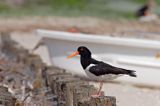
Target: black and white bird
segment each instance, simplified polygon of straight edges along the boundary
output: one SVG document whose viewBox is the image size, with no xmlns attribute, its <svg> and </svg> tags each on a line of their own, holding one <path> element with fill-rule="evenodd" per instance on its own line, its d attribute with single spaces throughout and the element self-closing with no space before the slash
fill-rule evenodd
<svg viewBox="0 0 160 106">
<path fill-rule="evenodd" d="M 128 75 L 132 77 L 136 77 L 135 71 L 131 70 L 129 70 L 121 68 L 115 67 L 109 64 L 102 62 L 104 61 L 99 61 L 92 58 L 92 55 L 90 51 L 87 47 L 83 46 L 82 46 L 78 47 L 78 48 L 76 52 L 69 56 L 67 57 L 70 58 L 71 58 L 77 55 L 80 55 L 80 61 L 82 66 L 89 78 L 100 81 L 100 86 L 97 94 L 95 95 L 100 96 L 100 94 L 103 84 L 104 79 L 107 80 L 112 80 L 120 76 L 124 75 Z"/>
</svg>

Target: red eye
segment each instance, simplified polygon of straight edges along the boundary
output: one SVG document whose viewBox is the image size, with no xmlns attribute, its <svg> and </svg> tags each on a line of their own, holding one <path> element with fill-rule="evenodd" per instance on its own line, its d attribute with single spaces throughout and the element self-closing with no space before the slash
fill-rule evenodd
<svg viewBox="0 0 160 106">
<path fill-rule="evenodd" d="M 82 48 L 79 50 L 83 51 L 85 49 Z"/>
</svg>

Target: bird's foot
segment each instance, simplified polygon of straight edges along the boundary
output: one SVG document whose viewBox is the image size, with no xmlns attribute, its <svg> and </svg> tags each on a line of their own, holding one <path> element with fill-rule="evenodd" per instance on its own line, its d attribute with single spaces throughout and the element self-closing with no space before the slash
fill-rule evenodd
<svg viewBox="0 0 160 106">
<path fill-rule="evenodd" d="M 104 96 L 104 92 L 102 90 L 101 92 L 94 94 L 91 95 L 91 97 L 96 98 L 103 96 Z"/>
<path fill-rule="evenodd" d="M 91 95 L 92 98 L 97 98 L 101 96 L 100 94 L 94 94 L 96 95 Z"/>
</svg>

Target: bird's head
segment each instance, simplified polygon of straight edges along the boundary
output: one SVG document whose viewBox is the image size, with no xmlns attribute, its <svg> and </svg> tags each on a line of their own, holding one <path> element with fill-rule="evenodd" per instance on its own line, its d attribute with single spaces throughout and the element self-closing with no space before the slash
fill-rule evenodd
<svg viewBox="0 0 160 106">
<path fill-rule="evenodd" d="M 66 58 L 71 58 L 77 55 L 80 55 L 81 57 L 90 58 L 91 57 L 91 53 L 89 49 L 88 48 L 84 46 L 80 46 L 80 48 L 79 46 L 76 52 L 75 52 L 71 55 Z"/>
</svg>

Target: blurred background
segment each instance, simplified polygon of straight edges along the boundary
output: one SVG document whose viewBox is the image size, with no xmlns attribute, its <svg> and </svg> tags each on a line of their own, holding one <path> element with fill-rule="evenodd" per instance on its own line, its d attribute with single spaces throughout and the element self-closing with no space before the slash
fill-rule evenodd
<svg viewBox="0 0 160 106">
<path fill-rule="evenodd" d="M 0 0 L 0 15 L 3 16 L 28 16 L 26 15 L 33 16 L 76 16 L 74 17 L 83 16 L 90 16 L 102 18 L 121 18 L 132 19 L 136 18 L 134 14 L 136 10 L 140 8 L 143 5 L 147 3 L 147 0 L 97 0 L 51 0 L 7 0 Z M 156 4 L 157 4 L 155 11 L 155 13 L 160 14 L 160 7 L 158 6 L 160 2 L 160 0 L 156 0 Z"/>
<path fill-rule="evenodd" d="M 155 40 L 160 40 L 160 22 L 159 18 L 160 12 L 160 0 L 0 0 L 0 32 L 6 32 L 10 34 L 14 40 L 27 49 L 32 50 L 39 41 L 40 37 L 36 36 L 35 30 L 40 29 L 48 29 L 60 31 L 77 32 L 88 34 L 97 34 L 116 37 L 121 37 Z M 150 86 L 135 85 L 120 83 L 108 83 L 104 85 L 103 90 L 106 91 L 106 95 L 112 96 L 116 96 L 118 106 L 160 106 L 160 87 Z M 33 52 L 37 55 L 38 53 L 46 64 L 51 65 L 50 59 L 47 48 L 44 46 L 42 46 Z M 97 87 L 97 83 L 92 83 L 95 84 Z M 157 55 L 159 59 L 160 56 Z M 153 77 L 152 75 L 148 77 Z"/>
</svg>

